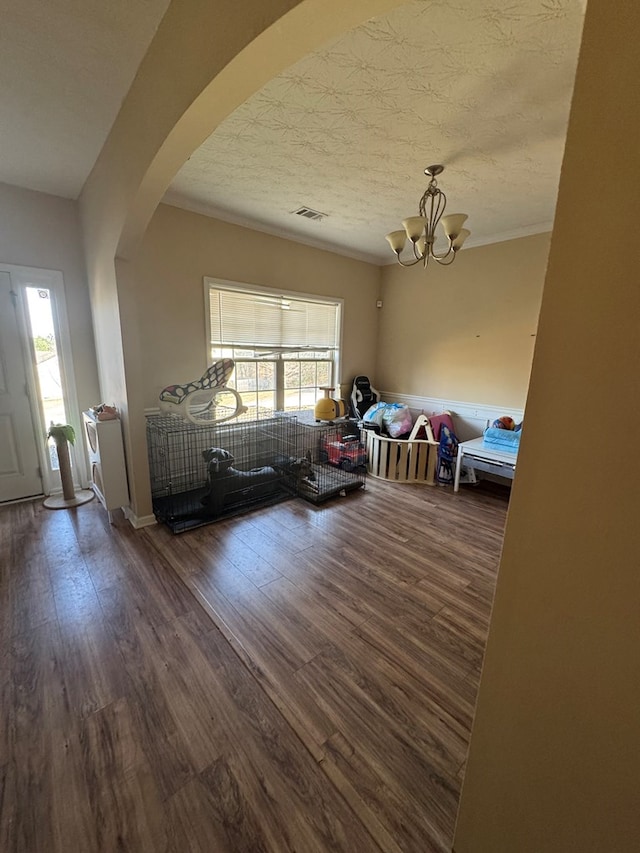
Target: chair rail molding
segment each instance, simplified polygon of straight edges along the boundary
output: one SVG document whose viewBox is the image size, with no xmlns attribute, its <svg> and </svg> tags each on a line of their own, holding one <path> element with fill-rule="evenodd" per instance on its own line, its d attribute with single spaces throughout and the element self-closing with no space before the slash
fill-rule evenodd
<svg viewBox="0 0 640 853">
<path fill-rule="evenodd" d="M 429 417 L 450 410 L 455 416 L 456 431 L 459 439 L 463 441 L 482 435 L 486 427 L 492 423 L 495 419 L 504 415 L 509 415 L 518 423 L 524 419 L 524 410 L 520 409 L 472 402 L 409 395 L 387 390 L 381 392 L 381 398 L 386 401 L 402 403 L 409 406 L 414 416 L 423 413 Z"/>
</svg>

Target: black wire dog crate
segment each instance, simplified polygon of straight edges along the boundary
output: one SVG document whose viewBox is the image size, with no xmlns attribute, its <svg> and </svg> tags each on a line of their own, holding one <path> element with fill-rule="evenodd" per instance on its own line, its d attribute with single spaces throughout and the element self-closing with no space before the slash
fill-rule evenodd
<svg viewBox="0 0 640 853">
<path fill-rule="evenodd" d="M 297 493 L 297 480 L 303 475 L 295 458 L 296 436 L 296 421 L 294 417 L 282 416 L 201 426 L 185 422 L 173 415 L 155 415 L 147 417 L 147 435 L 153 510 L 156 518 L 176 533 L 286 499 Z"/>
<path fill-rule="evenodd" d="M 298 478 L 295 483 L 296 494 L 315 503 L 319 503 L 333 496 L 365 487 L 367 463 L 366 450 L 357 421 L 349 419 L 336 421 L 332 423 L 316 422 L 312 412 L 297 412 L 295 425 L 296 441 L 291 453 L 298 459 L 308 459 L 311 463 L 311 471 L 304 477 Z"/>
</svg>

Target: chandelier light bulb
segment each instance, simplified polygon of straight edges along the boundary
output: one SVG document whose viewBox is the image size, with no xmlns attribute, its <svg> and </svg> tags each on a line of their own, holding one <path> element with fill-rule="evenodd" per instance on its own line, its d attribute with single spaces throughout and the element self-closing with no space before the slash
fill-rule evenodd
<svg viewBox="0 0 640 853">
<path fill-rule="evenodd" d="M 469 217 L 465 214 L 450 214 L 441 218 L 441 223 L 447 237 L 453 241 L 459 234 L 465 221 Z"/>
<path fill-rule="evenodd" d="M 462 246 L 464 242 L 471 233 L 468 229 L 461 229 L 459 233 L 452 242 L 452 247 L 454 252 L 457 252 Z"/>
<path fill-rule="evenodd" d="M 423 234 L 425 233 L 426 221 L 425 217 L 421 216 L 413 216 L 415 217 L 410 217 L 403 220 L 402 224 L 406 232 L 406 235 L 411 242 L 416 243 Z"/>
<path fill-rule="evenodd" d="M 407 237 L 405 231 L 401 230 L 397 230 L 386 235 L 386 238 L 393 252 L 399 254 L 403 249 L 405 245 Z"/>
</svg>

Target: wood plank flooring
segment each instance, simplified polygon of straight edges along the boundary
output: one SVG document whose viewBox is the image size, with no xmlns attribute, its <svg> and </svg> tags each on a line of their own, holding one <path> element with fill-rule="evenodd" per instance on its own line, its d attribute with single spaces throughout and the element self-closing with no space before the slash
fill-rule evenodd
<svg viewBox="0 0 640 853">
<path fill-rule="evenodd" d="M 160 526 L 135 531 L 120 515 L 112 526 L 97 500 L 71 511 L 46 511 L 39 502 L 0 507 L 0 849 L 5 853 L 191 853 L 282 853 L 410 851 L 436 853 L 450 850 L 507 508 L 507 491 L 479 486 L 461 491 L 369 481 L 366 489 L 317 507 L 297 499 L 177 536 Z"/>
</svg>

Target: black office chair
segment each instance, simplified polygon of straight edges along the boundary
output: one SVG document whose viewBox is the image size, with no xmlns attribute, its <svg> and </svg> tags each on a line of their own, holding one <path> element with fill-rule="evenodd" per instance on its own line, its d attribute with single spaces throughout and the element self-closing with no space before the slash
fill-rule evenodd
<svg viewBox="0 0 640 853">
<path fill-rule="evenodd" d="M 368 376 L 356 376 L 353 382 L 351 397 L 351 402 L 352 416 L 361 421 L 366 412 L 371 406 L 380 401 L 380 393 L 371 384 Z"/>
</svg>

